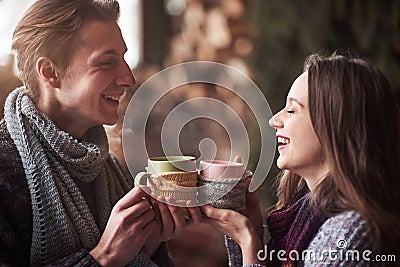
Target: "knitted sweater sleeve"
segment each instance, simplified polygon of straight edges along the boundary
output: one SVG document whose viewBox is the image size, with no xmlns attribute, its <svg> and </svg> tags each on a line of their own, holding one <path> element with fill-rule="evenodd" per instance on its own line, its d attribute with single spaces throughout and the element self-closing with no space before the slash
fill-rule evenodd
<svg viewBox="0 0 400 267">
<path fill-rule="evenodd" d="M 7 131 L 4 120 L 0 120 L 0 125 L 0 266 L 30 266 L 30 249 L 32 241 L 32 212 L 30 195 L 21 159 L 15 146 Z M 84 248 L 83 249 L 66 257 L 56 264 L 58 266 L 99 266 Z"/>
<path fill-rule="evenodd" d="M 307 249 L 308 256 L 304 256 L 304 266 L 315 266 L 319 264 L 318 262 L 322 263 L 326 266 L 372 266 L 368 259 L 372 255 L 371 244 L 369 240 L 369 232 L 365 222 L 360 215 L 352 211 L 348 211 L 330 218 L 322 225 L 315 236 L 310 243 Z"/>
<path fill-rule="evenodd" d="M 32 224 L 32 215 L 29 192 L 21 160 L 13 142 L 7 132 L 4 120 L 0 121 L 0 266 L 29 266 Z"/>
<path fill-rule="evenodd" d="M 300 261 L 299 266 L 311 267 L 323 264 L 323 266 L 372 266 L 372 256 L 371 244 L 369 238 L 369 232 L 366 223 L 359 214 L 351 211 L 342 213 L 336 216 L 329 218 L 320 228 L 304 253 L 303 261 Z M 225 237 L 225 244 L 227 248 L 230 267 L 237 267 L 242 266 L 242 253 L 239 245 L 228 237 Z M 263 265 L 248 265 L 245 267 L 257 267 Z"/>
<path fill-rule="evenodd" d="M 54 266 L 61 267 L 59 266 L 70 267 L 74 266 L 85 267 L 99 267 L 101 266 L 89 253 L 86 249 L 82 249 L 77 252 L 67 256 L 55 263 L 46 266 Z M 171 262 L 167 261 L 169 260 L 168 256 L 163 258 L 161 255 L 160 251 L 158 251 L 158 257 L 162 257 L 160 258 L 166 261 L 164 262 L 157 262 L 154 258 L 150 259 L 148 256 L 141 252 L 140 252 L 125 266 L 134 266 L 151 267 L 155 267 L 159 266 L 164 267 L 168 267 L 173 266 Z"/>
<path fill-rule="evenodd" d="M 238 243 L 237 243 L 229 237 L 225 235 L 225 245 L 227 249 L 228 257 L 228 261 L 229 267 L 241 267 L 239 266 L 248 267 L 264 267 L 264 265 L 259 264 L 255 264 L 243 265 L 242 252 L 240 247 Z M 262 241 L 263 239 L 264 241 L 264 229 L 257 231 L 257 233 Z"/>
</svg>

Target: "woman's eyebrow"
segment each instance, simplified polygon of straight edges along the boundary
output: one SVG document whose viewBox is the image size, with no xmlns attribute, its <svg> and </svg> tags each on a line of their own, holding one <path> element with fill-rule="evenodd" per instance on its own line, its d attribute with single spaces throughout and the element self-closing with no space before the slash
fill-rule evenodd
<svg viewBox="0 0 400 267">
<path fill-rule="evenodd" d="M 303 105 L 298 99 L 292 97 L 288 97 L 288 101 L 295 102 L 296 103 L 302 107 L 304 107 L 304 103 Z"/>
</svg>

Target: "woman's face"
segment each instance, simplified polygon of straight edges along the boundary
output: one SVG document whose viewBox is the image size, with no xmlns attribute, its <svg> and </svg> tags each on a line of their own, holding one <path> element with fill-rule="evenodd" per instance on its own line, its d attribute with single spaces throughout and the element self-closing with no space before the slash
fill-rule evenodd
<svg viewBox="0 0 400 267">
<path fill-rule="evenodd" d="M 317 137 L 311 122 L 308 100 L 308 72 L 306 71 L 295 80 L 288 94 L 285 107 L 271 118 L 269 125 L 277 130 L 276 135 L 278 139 L 278 145 L 279 157 L 276 163 L 280 169 L 287 169 L 297 174 L 306 179 L 309 185 L 309 181 L 315 181 L 323 176 L 327 173 L 326 163 L 323 155 L 321 145 Z"/>
</svg>

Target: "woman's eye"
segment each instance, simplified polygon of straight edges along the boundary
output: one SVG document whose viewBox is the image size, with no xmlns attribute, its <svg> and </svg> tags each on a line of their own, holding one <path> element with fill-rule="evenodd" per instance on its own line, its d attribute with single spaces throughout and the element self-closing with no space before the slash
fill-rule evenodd
<svg viewBox="0 0 400 267">
<path fill-rule="evenodd" d="M 288 110 L 287 113 L 292 114 L 294 113 L 294 110 Z"/>
</svg>

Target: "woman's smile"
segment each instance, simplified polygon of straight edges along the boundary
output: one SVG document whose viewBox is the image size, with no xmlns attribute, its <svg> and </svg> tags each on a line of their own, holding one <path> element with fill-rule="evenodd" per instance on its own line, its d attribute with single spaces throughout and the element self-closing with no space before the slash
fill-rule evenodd
<svg viewBox="0 0 400 267">
<path fill-rule="evenodd" d="M 290 141 L 290 139 L 286 137 L 279 135 L 277 135 L 278 146 L 278 150 L 281 150 L 285 148 L 289 145 Z"/>
</svg>

